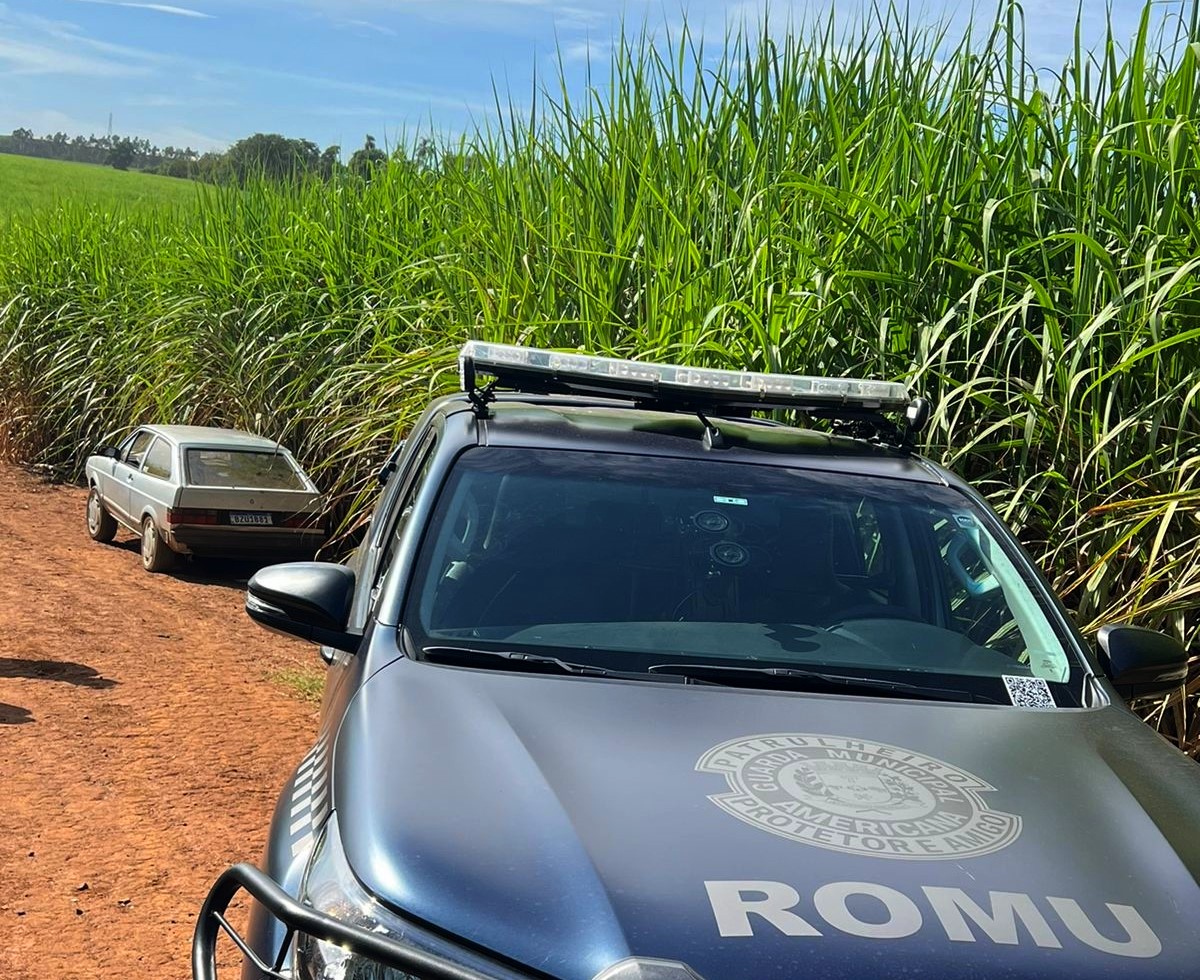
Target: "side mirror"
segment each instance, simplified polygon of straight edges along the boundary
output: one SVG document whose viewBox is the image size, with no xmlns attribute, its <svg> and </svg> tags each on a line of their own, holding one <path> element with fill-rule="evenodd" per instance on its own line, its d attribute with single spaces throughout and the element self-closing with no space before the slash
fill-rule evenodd
<svg viewBox="0 0 1200 980">
<path fill-rule="evenodd" d="M 1143 697 L 1162 696 L 1179 687 L 1186 679 L 1188 656 L 1182 645 L 1172 637 L 1144 628 L 1121 624 L 1102 626 L 1097 635 L 1101 664 L 1118 692 L 1128 700 Z"/>
<path fill-rule="evenodd" d="M 295 562 L 269 566 L 258 571 L 249 581 L 245 605 L 246 612 L 257 623 L 276 632 L 318 643 L 351 653 L 357 652 L 362 636 L 346 630 L 355 584 L 355 572 L 343 565 L 319 562 Z"/>
<path fill-rule="evenodd" d="M 109 446 L 99 447 L 98 454 L 104 457 L 112 459 L 119 459 L 119 450 L 115 447 Z"/>
</svg>

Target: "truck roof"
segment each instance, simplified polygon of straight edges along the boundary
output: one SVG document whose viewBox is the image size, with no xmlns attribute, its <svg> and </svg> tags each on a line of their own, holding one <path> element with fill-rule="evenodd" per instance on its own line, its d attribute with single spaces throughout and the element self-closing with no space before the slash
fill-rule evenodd
<svg viewBox="0 0 1200 980">
<path fill-rule="evenodd" d="M 782 424 L 768 419 L 709 416 L 722 434 L 725 448 L 714 450 L 704 447 L 705 425 L 696 414 L 643 408 L 628 400 L 560 395 L 535 395 L 497 392 L 488 409 L 488 416 L 477 428 L 478 445 L 575 449 L 703 458 L 786 466 L 810 466 L 932 483 L 960 483 L 955 478 L 913 452 L 856 438 Z M 437 406 L 447 415 L 474 409 L 465 395 L 446 396 Z"/>
</svg>

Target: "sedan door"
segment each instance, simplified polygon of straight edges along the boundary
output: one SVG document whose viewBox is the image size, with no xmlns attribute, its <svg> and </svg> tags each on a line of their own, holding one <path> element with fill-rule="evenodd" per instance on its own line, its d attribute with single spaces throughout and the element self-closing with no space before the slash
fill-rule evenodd
<svg viewBox="0 0 1200 980">
<path fill-rule="evenodd" d="M 148 509 L 153 513 L 160 532 L 164 531 L 166 526 L 166 511 L 172 505 L 175 493 L 173 447 L 159 435 L 143 455 L 140 468 L 132 473 L 129 482 L 129 511 L 131 519 L 139 523 L 144 512 Z"/>
<path fill-rule="evenodd" d="M 110 489 L 104 492 L 105 502 L 114 513 L 127 524 L 136 529 L 139 524 L 137 517 L 133 515 L 131 504 L 131 488 L 137 474 L 141 467 L 142 460 L 155 435 L 147 430 L 138 430 L 121 446 L 121 454 L 114 466 Z"/>
</svg>

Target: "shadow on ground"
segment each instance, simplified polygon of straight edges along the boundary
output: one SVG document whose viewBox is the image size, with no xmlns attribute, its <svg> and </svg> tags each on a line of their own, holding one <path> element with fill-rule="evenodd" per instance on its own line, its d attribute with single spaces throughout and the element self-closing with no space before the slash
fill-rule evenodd
<svg viewBox="0 0 1200 980">
<path fill-rule="evenodd" d="M 252 559 L 236 558 L 199 558 L 192 556 L 180 556 L 175 566 L 165 574 L 196 585 L 209 585 L 241 590 L 245 588 L 250 577 L 258 570 L 269 565 L 291 560 L 303 560 L 303 556 L 293 559 L 285 557 Z M 112 542 L 111 546 L 140 556 L 140 539 L 132 538 Z"/>
<path fill-rule="evenodd" d="M 287 560 L 286 558 L 249 560 L 239 559 L 197 558 L 192 557 L 181 560 L 169 574 L 192 584 L 222 586 L 239 589 L 245 589 L 251 576 L 260 569 Z"/>
<path fill-rule="evenodd" d="M 0 702 L 0 725 L 16 725 L 28 723 L 33 721 L 33 717 L 29 709 L 18 706 Z"/>
<path fill-rule="evenodd" d="M 106 689 L 117 685 L 118 681 L 104 677 L 95 669 L 83 664 L 66 661 L 0 657 L 0 678 L 18 678 L 68 683 L 77 686 L 95 689 Z"/>
</svg>

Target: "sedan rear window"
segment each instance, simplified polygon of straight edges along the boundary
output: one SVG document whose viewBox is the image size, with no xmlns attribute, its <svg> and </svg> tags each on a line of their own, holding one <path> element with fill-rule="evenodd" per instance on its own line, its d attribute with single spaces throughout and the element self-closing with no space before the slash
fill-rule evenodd
<svg viewBox="0 0 1200 980">
<path fill-rule="evenodd" d="M 187 449 L 185 454 L 188 484 L 195 486 L 236 487 L 250 487 L 266 489 L 308 490 L 306 483 L 287 457 L 279 453 L 260 451 L 203 449 Z"/>
</svg>

